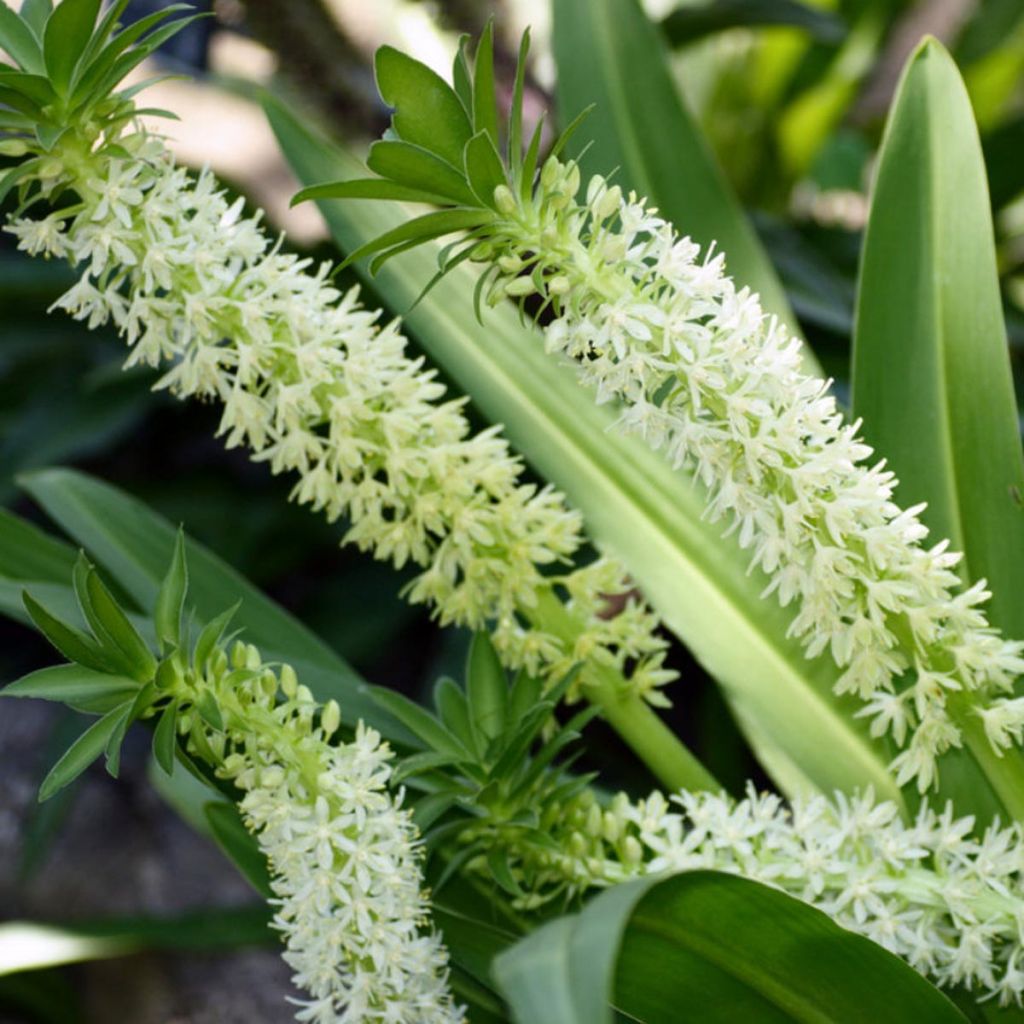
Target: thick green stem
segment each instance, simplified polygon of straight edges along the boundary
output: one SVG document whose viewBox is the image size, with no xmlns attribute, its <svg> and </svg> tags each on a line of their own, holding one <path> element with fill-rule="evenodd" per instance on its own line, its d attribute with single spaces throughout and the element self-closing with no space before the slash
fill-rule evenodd
<svg viewBox="0 0 1024 1024">
<path fill-rule="evenodd" d="M 631 690 L 628 682 L 621 673 L 608 666 L 591 664 L 585 666 L 582 690 L 587 699 L 601 709 L 603 717 L 666 788 L 719 792 L 724 788 L 693 754 L 665 724 L 641 696 Z M 571 649 L 579 632 L 579 625 L 550 587 L 538 593 L 538 602 L 531 617 L 535 626 L 560 638 Z"/>
</svg>

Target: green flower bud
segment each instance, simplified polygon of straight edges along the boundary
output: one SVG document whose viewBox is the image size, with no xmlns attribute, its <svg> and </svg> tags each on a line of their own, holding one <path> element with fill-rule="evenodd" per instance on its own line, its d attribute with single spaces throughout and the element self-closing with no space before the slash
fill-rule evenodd
<svg viewBox="0 0 1024 1024">
<path fill-rule="evenodd" d="M 504 287 L 505 293 L 512 297 L 523 297 L 534 293 L 536 290 L 535 284 L 529 276 L 515 278 L 507 282 Z"/>
<path fill-rule="evenodd" d="M 336 700 L 331 699 L 325 706 L 321 716 L 321 726 L 325 738 L 328 738 L 336 732 L 340 725 L 341 717 L 340 706 Z"/>
<path fill-rule="evenodd" d="M 506 216 L 510 216 L 516 212 L 518 207 L 515 197 L 510 188 L 505 184 L 500 184 L 494 190 L 493 195 L 496 207 L 500 213 Z"/>
</svg>

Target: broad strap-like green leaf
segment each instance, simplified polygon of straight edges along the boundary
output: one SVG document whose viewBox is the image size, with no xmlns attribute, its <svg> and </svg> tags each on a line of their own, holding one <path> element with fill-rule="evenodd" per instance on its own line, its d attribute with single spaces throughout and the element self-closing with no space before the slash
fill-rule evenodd
<svg viewBox="0 0 1024 1024">
<path fill-rule="evenodd" d="M 734 876 L 698 870 L 662 879 L 646 879 L 615 886 L 592 901 L 580 914 L 548 923 L 496 958 L 494 974 L 518 1024 L 612 1024 L 614 1006 L 627 1019 L 652 1024 L 674 1024 L 683 1019 L 715 1024 L 749 1021 L 759 1024 L 901 1024 L 913 1020 L 942 1024 L 966 1021 L 949 1000 L 906 964 L 871 941 L 840 928 L 824 914 L 776 890 Z"/>
<path fill-rule="evenodd" d="M 1017 638 L 1024 638 L 1024 469 L 983 157 L 968 98 L 955 64 L 938 42 L 931 40 L 921 45 L 908 63 L 889 118 L 880 155 L 860 272 L 853 366 L 854 413 L 864 418 L 864 437 L 886 458 L 902 483 L 896 495 L 903 506 L 927 501 L 922 518 L 936 539 L 949 538 L 954 549 L 966 553 L 960 568 L 967 580 L 988 579 L 993 595 L 989 608 L 992 622 Z"/>
<path fill-rule="evenodd" d="M 967 94 L 953 61 L 936 41 L 927 41 L 918 48 L 906 67 L 884 135 L 860 269 L 852 372 L 854 412 L 864 419 L 863 433 L 902 481 L 895 497 L 904 507 L 927 501 L 922 518 L 936 541 L 945 538 L 966 556 L 959 569 L 966 582 L 987 579 L 994 595 L 988 607 L 991 621 L 1015 638 L 1024 638 L 1024 604 L 1020 589 L 1024 571 L 1024 465 L 1001 300 L 984 161 Z M 960 806 L 968 799 L 984 821 L 1001 811 L 968 751 L 952 751 L 944 761 L 942 795 Z"/>
<path fill-rule="evenodd" d="M 747 560 L 735 544 L 702 519 L 704 501 L 700 487 L 637 441 L 610 430 L 615 411 L 597 407 L 569 370 L 544 355 L 541 337 L 506 304 L 487 312 L 482 328 L 472 313 L 473 272 L 464 266 L 451 271 L 408 315 L 405 323 L 427 352 L 474 401 L 489 421 L 502 423 L 511 442 L 584 513 L 589 534 L 622 559 L 671 629 L 686 642 L 723 688 L 762 762 L 788 792 L 861 788 L 871 784 L 879 798 L 902 800 L 886 767 L 888 757 L 868 739 L 863 722 L 852 718 L 859 703 L 835 698 L 830 691 L 838 673 L 827 657 L 808 662 L 798 644 L 785 638 L 791 613 L 760 597 L 764 579 L 747 573 Z M 281 104 L 267 100 L 268 113 L 280 143 L 301 181 L 316 182 L 359 176 L 359 163 L 301 125 Z M 349 252 L 401 220 L 403 211 L 373 203 L 325 202 L 321 206 L 341 250 Z M 409 310 L 436 269 L 437 249 L 426 246 L 392 261 L 375 280 L 375 287 L 394 312 Z"/>
<path fill-rule="evenodd" d="M 591 104 L 595 105 L 575 143 L 584 178 L 593 173 L 607 175 L 617 169 L 615 180 L 626 191 L 632 189 L 649 200 L 680 231 L 706 247 L 712 243 L 726 254 L 730 275 L 760 294 L 763 307 L 778 316 L 795 333 L 800 333 L 785 293 L 757 236 L 729 186 L 707 142 L 681 98 L 669 68 L 665 41 L 635 0 L 554 0 L 554 52 L 557 65 L 559 108 L 569 118 Z"/>
</svg>

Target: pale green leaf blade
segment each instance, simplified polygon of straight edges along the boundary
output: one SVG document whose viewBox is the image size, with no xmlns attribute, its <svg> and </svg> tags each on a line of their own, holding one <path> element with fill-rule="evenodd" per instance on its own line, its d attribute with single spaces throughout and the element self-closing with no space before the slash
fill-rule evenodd
<svg viewBox="0 0 1024 1024">
<path fill-rule="evenodd" d="M 854 413 L 864 418 L 864 436 L 889 463 L 902 483 L 897 494 L 902 506 L 928 502 L 922 517 L 936 541 L 945 537 L 966 556 L 959 569 L 968 580 L 987 579 L 992 589 L 990 620 L 1014 637 L 1024 637 L 1024 602 L 1019 595 L 1024 572 L 1024 470 L 983 157 L 969 101 L 954 62 L 936 41 L 924 42 L 907 65 L 883 141 L 860 271 L 853 366 Z"/>
</svg>

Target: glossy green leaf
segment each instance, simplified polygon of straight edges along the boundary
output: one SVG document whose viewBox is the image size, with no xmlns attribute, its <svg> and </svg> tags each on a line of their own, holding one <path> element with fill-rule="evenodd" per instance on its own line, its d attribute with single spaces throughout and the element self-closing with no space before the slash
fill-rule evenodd
<svg viewBox="0 0 1024 1024">
<path fill-rule="evenodd" d="M 864 417 L 864 437 L 887 459 L 901 481 L 898 496 L 904 506 L 928 501 L 923 517 L 935 540 L 949 538 L 954 549 L 966 553 L 960 568 L 968 580 L 987 579 L 994 593 L 989 610 L 993 621 L 1012 636 L 1024 636 L 1024 602 L 1019 595 L 1024 572 L 1024 471 L 984 165 L 970 104 L 955 64 L 936 41 L 921 45 L 907 66 L 884 136 L 860 272 L 853 367 L 853 402 L 856 415 Z"/>
<path fill-rule="evenodd" d="M 76 66 L 90 39 L 100 10 L 101 0 L 62 0 L 47 21 L 44 36 L 44 56 L 47 72 L 56 90 L 62 95 L 67 93 Z"/>
<path fill-rule="evenodd" d="M 667 465 L 641 443 L 609 430 L 615 412 L 596 406 L 571 373 L 545 356 L 539 336 L 507 304 L 488 312 L 484 328 L 476 323 L 469 307 L 474 275 L 464 266 L 453 271 L 406 316 L 406 325 L 436 362 L 458 383 L 490 421 L 503 423 L 508 436 L 542 476 L 555 482 L 584 514 L 590 534 L 623 559 L 648 598 L 723 687 L 766 769 L 790 792 L 817 787 L 827 792 L 873 785 L 879 798 L 902 799 L 885 766 L 888 758 L 868 738 L 863 721 L 852 718 L 859 703 L 835 698 L 830 691 L 838 673 L 826 657 L 808 662 L 798 644 L 785 638 L 791 613 L 760 597 L 765 579 L 747 573 L 747 560 L 733 542 L 703 520 L 704 500 L 699 486 Z M 267 109 L 277 135 L 301 181 L 351 178 L 361 172 L 357 162 L 307 130 L 279 104 L 268 100 Z M 373 204 L 325 202 L 321 207 L 342 250 L 349 251 L 398 221 L 403 213 Z M 376 287 L 394 311 L 407 311 L 435 270 L 437 256 L 426 247 L 393 261 L 376 279 Z"/>
<path fill-rule="evenodd" d="M 378 89 L 385 102 L 401 111 L 394 116 L 393 127 L 400 138 L 431 151 L 457 168 L 461 164 L 463 148 L 472 134 L 470 122 L 462 103 L 451 87 L 432 69 L 390 46 L 384 46 L 377 50 L 375 64 Z"/>
<path fill-rule="evenodd" d="M 69 784 L 90 766 L 104 751 L 111 737 L 119 727 L 132 702 L 128 701 L 114 708 L 90 726 L 75 742 L 56 763 L 42 782 L 39 793 L 39 800 L 44 801 Z"/>
<path fill-rule="evenodd" d="M 478 754 L 482 753 L 477 744 L 477 738 L 470 721 L 467 695 L 455 680 L 443 676 L 435 685 L 433 695 L 434 704 L 444 726 L 470 750 Z"/>
<path fill-rule="evenodd" d="M 446 202 L 452 202 L 475 205 L 476 200 L 461 171 L 462 159 L 460 154 L 458 170 L 426 149 L 403 141 L 386 139 L 374 142 L 369 151 L 367 166 L 377 174 L 401 184 L 435 193 L 446 198 Z"/>
<path fill-rule="evenodd" d="M 93 617 L 91 621 L 97 636 L 103 638 L 116 646 L 131 667 L 133 676 L 141 682 L 150 680 L 156 668 L 156 661 L 145 642 L 94 570 L 90 570 L 86 576 L 85 585 Z"/>
<path fill-rule="evenodd" d="M 677 229 L 705 247 L 712 243 L 727 256 L 729 271 L 738 282 L 759 293 L 764 309 L 779 316 L 794 333 L 800 333 L 788 302 L 770 262 L 700 130 L 682 100 L 669 69 L 665 43 L 636 0 L 555 0 L 553 45 L 558 71 L 558 98 L 563 116 L 571 117 L 590 104 L 596 105 L 573 143 L 577 154 L 589 145 L 580 158 L 584 181 L 592 173 L 607 175 L 617 169 L 615 181 L 647 198 Z"/>
<path fill-rule="evenodd" d="M 756 1021 L 760 1024 L 902 1024 L 910 1019 L 947 1024 L 966 1020 L 951 1002 L 907 965 L 871 941 L 842 929 L 822 913 L 778 891 L 735 876 L 697 870 L 664 879 L 647 879 L 616 886 L 594 899 L 578 916 L 560 918 L 542 927 L 496 958 L 494 974 L 518 1024 L 612 1024 L 614 1007 L 627 1019 L 652 1024 L 677 1024 L 683 1007 L 688 1018 L 711 1024 Z"/>
</svg>

